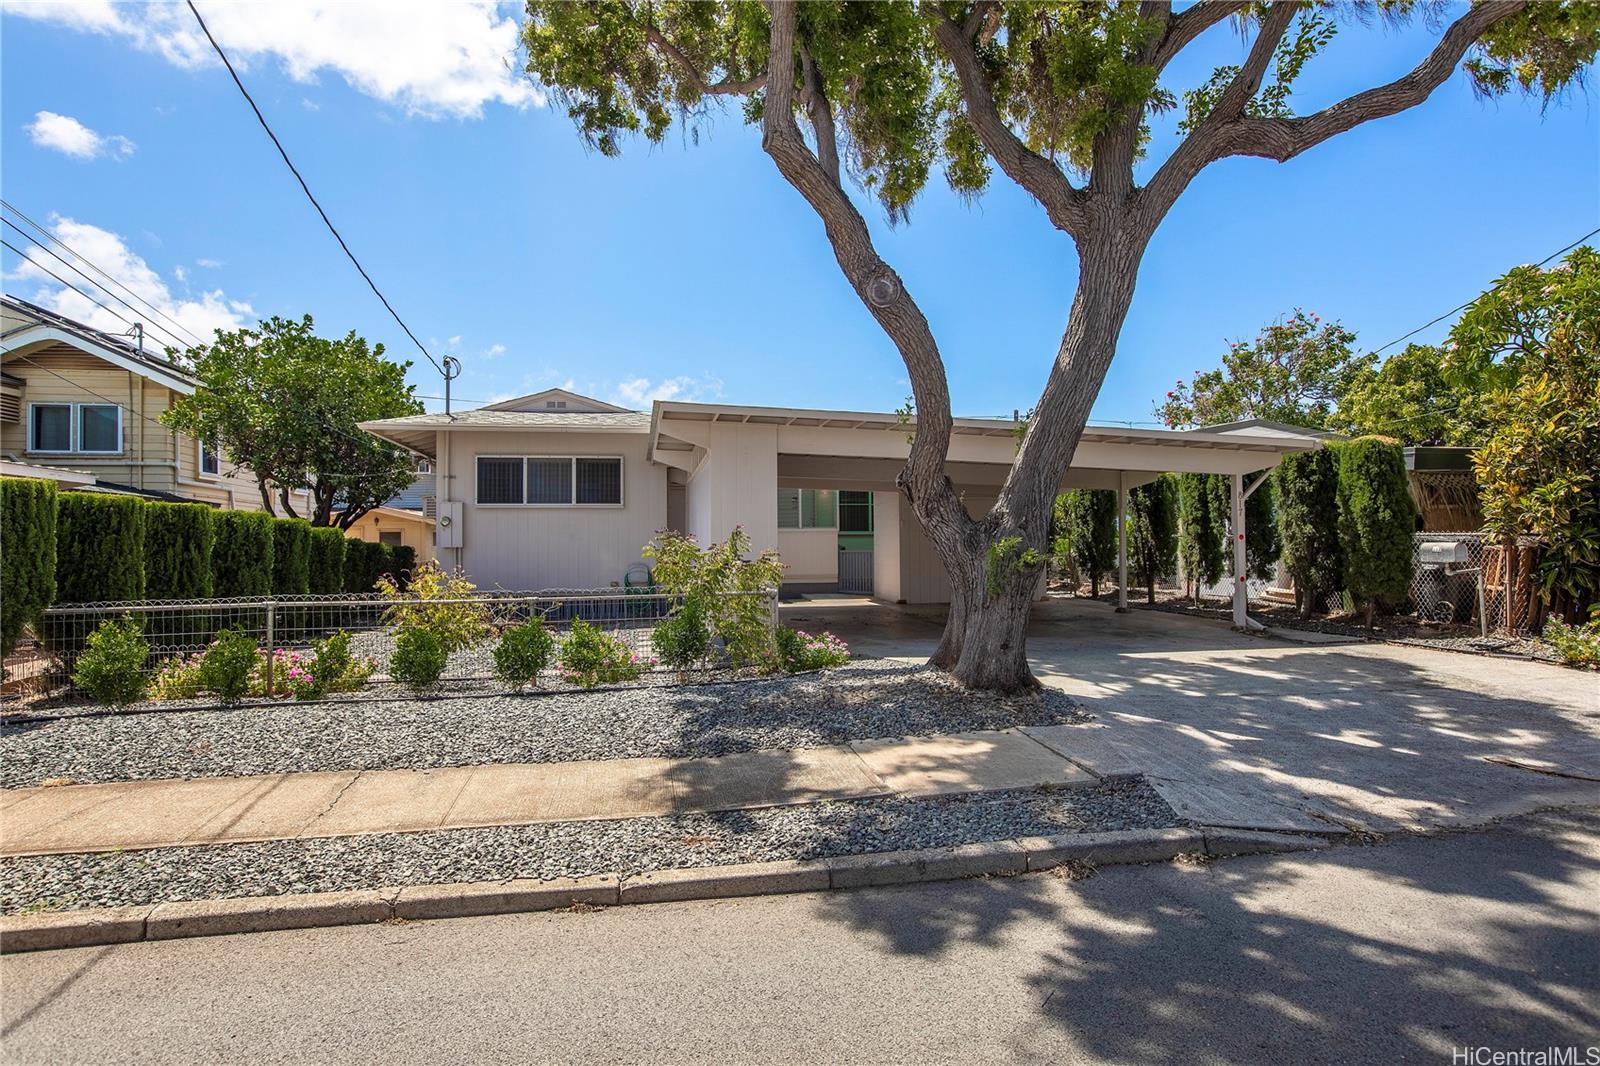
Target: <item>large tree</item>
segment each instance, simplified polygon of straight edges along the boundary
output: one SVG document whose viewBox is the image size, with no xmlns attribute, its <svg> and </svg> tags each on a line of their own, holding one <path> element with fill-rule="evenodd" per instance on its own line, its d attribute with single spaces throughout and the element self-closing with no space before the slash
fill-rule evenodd
<svg viewBox="0 0 1600 1066">
<path fill-rule="evenodd" d="M 1213 162 L 1237 155 L 1286 161 L 1345 131 L 1421 104 L 1463 62 L 1478 89 L 1495 94 L 1517 88 L 1549 98 L 1578 76 L 1596 52 L 1600 7 L 1501 0 L 1472 5 L 1448 25 L 1431 51 L 1411 71 L 1305 116 L 1291 113 L 1291 88 L 1302 69 L 1327 43 L 1346 7 L 1202 0 L 1178 12 L 1164 3 L 656 2 L 529 0 L 524 34 L 530 71 L 560 96 L 583 136 L 603 154 L 615 155 L 630 132 L 661 143 L 679 115 L 693 121 L 714 97 L 742 98 L 745 119 L 761 126 L 763 149 L 822 221 L 841 271 L 902 356 L 915 397 L 915 434 L 898 482 L 950 576 L 950 615 L 933 660 L 966 685 L 1012 691 L 1036 685 L 1026 663 L 1024 631 L 1046 546 L 1051 507 L 1113 355 L 1151 236 L 1195 176 Z M 979 194 L 996 166 L 1040 204 L 1049 223 L 1076 242 L 1079 266 L 1068 322 L 1046 383 L 997 501 L 985 515 L 970 516 L 945 469 L 952 431 L 950 398 L 942 355 L 922 309 L 878 251 L 846 178 L 874 195 L 892 220 L 902 218 L 937 167 L 959 194 Z M 1243 59 L 1183 93 L 1182 139 L 1142 186 L 1134 181 L 1154 113 L 1178 106 L 1180 97 L 1162 81 L 1200 37 L 1232 18 L 1252 35 Z M 1387 16 L 1403 19 L 1422 6 L 1401 1 L 1382 5 Z"/>
<path fill-rule="evenodd" d="M 245 465 L 255 474 L 263 505 L 269 513 L 308 518 L 313 525 L 346 528 L 414 481 L 416 461 L 409 454 L 358 429 L 357 422 L 417 414 L 423 409 L 404 377 L 410 363 L 398 364 L 383 358 L 383 344 L 372 346 L 353 332 L 338 340 L 316 336 L 311 315 L 297 321 L 274 317 L 253 328 L 218 332 L 215 342 L 190 353 L 201 386 L 175 403 L 162 420 L 197 439 L 214 443 L 231 462 Z M 310 494 L 309 514 L 296 510 L 290 492 L 301 487 Z"/>
<path fill-rule="evenodd" d="M 1219 368 L 1196 372 L 1191 382 L 1180 381 L 1153 407 L 1157 418 L 1170 428 L 1201 426 L 1257 418 L 1322 429 L 1353 382 L 1376 361 L 1375 356 L 1354 353 L 1355 334 L 1336 322 L 1325 322 L 1316 314 L 1298 309 L 1284 321 L 1265 326 L 1252 342 L 1231 342 Z"/>
</svg>

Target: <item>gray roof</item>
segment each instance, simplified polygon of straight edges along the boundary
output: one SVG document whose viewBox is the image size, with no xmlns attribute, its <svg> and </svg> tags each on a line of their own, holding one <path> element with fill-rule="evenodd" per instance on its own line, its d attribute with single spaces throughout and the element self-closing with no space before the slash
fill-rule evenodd
<svg viewBox="0 0 1600 1066">
<path fill-rule="evenodd" d="M 518 411 L 501 411 L 485 409 L 474 409 L 450 415 L 435 413 L 407 416 L 362 423 L 363 428 L 381 427 L 400 430 L 411 428 L 582 429 L 623 432 L 643 432 L 650 428 L 651 415 L 644 412 Z"/>
<path fill-rule="evenodd" d="M 143 352 L 125 337 L 96 329 L 78 321 L 9 294 L 4 294 L 0 300 L 14 312 L 34 320 L 34 324 L 20 327 L 7 331 L 6 337 L 42 325 L 57 328 L 86 342 L 104 347 L 153 370 L 176 377 L 195 386 L 198 382 L 189 368 L 152 352 Z"/>
</svg>

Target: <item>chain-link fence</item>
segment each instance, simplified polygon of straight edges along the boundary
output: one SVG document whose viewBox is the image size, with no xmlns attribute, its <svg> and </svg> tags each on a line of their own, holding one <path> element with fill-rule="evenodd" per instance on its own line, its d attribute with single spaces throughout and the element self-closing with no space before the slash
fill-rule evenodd
<svg viewBox="0 0 1600 1066">
<path fill-rule="evenodd" d="M 492 678 L 494 633 L 540 616 L 559 642 L 579 619 L 622 641 L 640 659 L 652 659 L 651 632 L 681 601 L 680 597 L 647 590 L 612 590 L 564 590 L 533 592 L 496 592 L 456 598 L 390 600 L 379 595 L 306 596 L 278 599 L 225 599 L 109 602 L 54 606 L 44 611 L 39 636 L 51 663 L 50 675 L 58 683 L 70 678 L 90 634 L 105 621 L 128 619 L 137 622 L 152 650 L 146 672 L 152 677 L 170 660 L 203 652 L 222 630 L 243 632 L 271 654 L 308 651 L 314 642 L 342 630 L 351 635 L 351 653 L 376 664 L 368 682 L 389 681 L 388 664 L 396 643 L 396 609 L 419 608 L 432 612 L 457 608 L 484 626 L 490 637 L 451 653 L 441 679 L 449 682 Z M 762 615 L 777 625 L 777 592 L 770 590 L 722 594 L 759 599 Z"/>
</svg>

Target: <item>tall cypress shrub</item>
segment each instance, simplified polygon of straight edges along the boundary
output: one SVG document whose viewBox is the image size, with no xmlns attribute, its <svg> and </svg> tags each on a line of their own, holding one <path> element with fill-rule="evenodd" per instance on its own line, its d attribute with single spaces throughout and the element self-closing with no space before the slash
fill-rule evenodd
<svg viewBox="0 0 1600 1066">
<path fill-rule="evenodd" d="M 1223 541 L 1227 494 L 1219 492 L 1214 475 L 1186 473 L 1178 475 L 1179 539 L 1179 553 L 1186 580 L 1193 582 L 1192 596 L 1198 602 L 1200 586 L 1214 584 L 1220 580 L 1224 572 L 1225 556 Z M 1222 507 L 1217 506 L 1221 496 Z"/>
<path fill-rule="evenodd" d="M 1250 575 L 1260 579 L 1267 579 L 1273 576 L 1275 565 L 1282 557 L 1282 543 L 1277 520 L 1274 484 L 1269 476 L 1245 501 L 1247 567 Z M 1259 475 L 1251 474 L 1244 479 L 1247 486 Z"/>
<path fill-rule="evenodd" d="M 139 600 L 145 597 L 145 517 L 148 505 L 138 497 L 86 492 L 71 492 L 58 495 L 56 530 L 56 602 L 65 604 L 104 601 Z"/>
<path fill-rule="evenodd" d="M 38 625 L 40 612 L 54 601 L 56 593 L 56 536 L 57 490 L 53 482 L 30 478 L 0 478 L 0 658 L 14 649 L 25 627 Z"/>
<path fill-rule="evenodd" d="M 1098 597 L 1100 578 L 1117 566 L 1117 512 L 1116 493 L 1109 490 L 1079 490 L 1066 492 L 1065 511 L 1068 539 L 1081 572 L 1090 577 L 1091 595 Z"/>
<path fill-rule="evenodd" d="M 312 527 L 309 534 L 308 575 L 309 591 L 314 594 L 336 594 L 345 590 L 345 556 L 347 539 L 343 531 L 335 527 Z"/>
<path fill-rule="evenodd" d="M 216 512 L 205 504 L 146 503 L 145 518 L 145 597 L 151 599 L 181 599 L 208 598 L 213 595 L 212 557 L 215 539 L 214 519 Z"/>
<path fill-rule="evenodd" d="M 222 511 L 215 516 L 215 540 L 213 555 L 214 595 L 220 598 L 264 598 L 271 594 L 274 569 L 274 517 L 264 512 L 238 511 Z"/>
<path fill-rule="evenodd" d="M 272 591 L 275 595 L 304 595 L 310 591 L 310 570 L 311 526 L 306 520 L 293 518 L 275 518 L 272 523 L 274 538 Z"/>
<path fill-rule="evenodd" d="M 1294 581 L 1300 618 L 1309 618 L 1313 612 L 1319 612 L 1327 598 L 1340 589 L 1344 570 L 1343 554 L 1338 527 L 1339 499 L 1339 462 L 1334 449 L 1324 446 L 1312 451 L 1284 456 L 1274 474 L 1283 563 Z"/>
<path fill-rule="evenodd" d="M 1382 437 L 1364 437 L 1342 443 L 1337 447 L 1339 495 L 1338 528 L 1344 548 L 1344 583 L 1354 601 L 1364 607 L 1367 628 L 1371 631 L 1375 607 L 1380 603 L 1399 606 L 1408 594 L 1413 572 L 1413 539 L 1416 509 L 1408 490 L 1403 451 L 1398 442 Z"/>
<path fill-rule="evenodd" d="M 399 545 L 392 548 L 392 558 L 393 572 L 397 581 L 403 586 L 409 583 L 410 576 L 416 565 L 416 553 L 414 547 L 403 545 Z"/>
<path fill-rule="evenodd" d="M 1155 582 L 1175 569 L 1177 558 L 1177 484 L 1174 475 L 1163 474 L 1154 481 L 1129 490 L 1127 536 L 1130 577 L 1146 587 L 1148 603 L 1155 603 Z"/>
<path fill-rule="evenodd" d="M 382 544 L 352 538 L 347 540 L 345 563 L 345 592 L 355 594 L 372 592 L 377 578 L 387 569 L 384 548 Z"/>
</svg>

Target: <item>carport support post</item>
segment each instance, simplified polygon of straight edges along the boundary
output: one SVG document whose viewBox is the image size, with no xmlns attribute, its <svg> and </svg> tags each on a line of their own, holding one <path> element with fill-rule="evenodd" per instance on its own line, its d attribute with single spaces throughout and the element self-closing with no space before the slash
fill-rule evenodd
<svg viewBox="0 0 1600 1066">
<path fill-rule="evenodd" d="M 1231 477 L 1231 522 L 1234 533 L 1233 560 L 1235 575 L 1235 586 L 1233 596 L 1233 622 L 1236 628 L 1249 629 L 1249 621 L 1247 609 L 1245 508 L 1245 495 L 1242 474 L 1234 473 Z"/>
<path fill-rule="evenodd" d="M 1118 478 L 1118 596 L 1116 613 L 1128 613 L 1127 589 L 1128 581 L 1127 550 L 1127 477 L 1125 471 L 1118 471 Z"/>
</svg>

